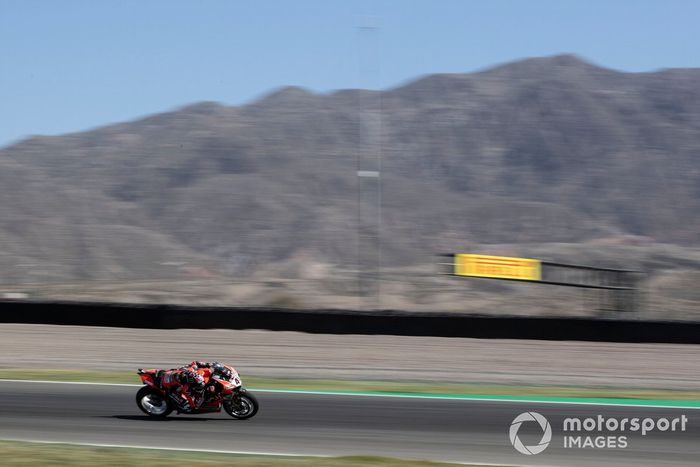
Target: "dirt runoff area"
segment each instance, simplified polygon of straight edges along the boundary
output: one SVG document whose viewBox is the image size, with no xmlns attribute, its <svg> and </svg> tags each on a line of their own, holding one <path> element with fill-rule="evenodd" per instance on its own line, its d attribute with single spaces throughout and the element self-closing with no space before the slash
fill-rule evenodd
<svg viewBox="0 0 700 467">
<path fill-rule="evenodd" d="M 175 367 L 195 359 L 223 361 L 235 365 L 243 375 L 283 378 L 358 379 L 385 381 L 428 381 L 472 383 L 636 388 L 699 389 L 700 345 L 595 343 L 424 337 L 347 335 L 328 335 L 252 330 L 159 330 L 16 324 L 0 324 L 0 366 L 5 368 L 30 367 L 48 369 L 131 370 L 141 367 Z"/>
</svg>

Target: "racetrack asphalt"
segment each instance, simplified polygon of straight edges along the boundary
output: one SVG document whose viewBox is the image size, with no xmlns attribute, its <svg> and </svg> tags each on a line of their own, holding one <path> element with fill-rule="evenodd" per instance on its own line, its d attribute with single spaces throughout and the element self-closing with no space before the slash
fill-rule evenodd
<svg viewBox="0 0 700 467">
<path fill-rule="evenodd" d="M 285 393 L 256 393 L 262 408 L 257 416 L 247 421 L 234 420 L 224 413 L 191 416 L 173 415 L 162 421 L 150 419 L 139 411 L 134 402 L 137 386 L 90 385 L 0 381 L 0 439 L 156 447 L 268 453 L 318 455 L 349 455 L 368 454 L 420 459 L 515 465 L 559 465 L 564 466 L 635 465 L 697 465 L 700 458 L 700 410 L 684 409 L 506 402 Z M 597 417 L 598 413 L 608 417 L 688 417 L 686 431 L 639 433 L 627 433 L 628 448 L 580 448 L 568 449 L 563 447 L 562 424 L 565 417 Z M 551 422 L 553 437 L 550 445 L 542 454 L 526 456 L 515 451 L 509 439 L 509 428 L 516 415 L 535 410 Z M 519 433 L 525 445 L 538 443 L 543 433 L 534 422 L 525 423 Z"/>
</svg>

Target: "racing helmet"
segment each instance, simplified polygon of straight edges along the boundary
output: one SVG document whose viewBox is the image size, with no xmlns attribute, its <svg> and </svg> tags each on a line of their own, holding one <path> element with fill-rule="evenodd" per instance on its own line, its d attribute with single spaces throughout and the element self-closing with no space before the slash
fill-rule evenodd
<svg viewBox="0 0 700 467">
<path fill-rule="evenodd" d="M 224 365 L 218 362 L 214 362 L 212 366 L 212 368 L 213 374 L 218 375 L 226 379 L 230 379 L 232 375 L 232 373 L 230 369 Z"/>
<path fill-rule="evenodd" d="M 195 371 L 191 369 L 183 370 L 179 381 L 183 384 L 187 384 L 196 389 L 202 389 L 205 385 L 204 379 L 202 375 Z"/>
</svg>

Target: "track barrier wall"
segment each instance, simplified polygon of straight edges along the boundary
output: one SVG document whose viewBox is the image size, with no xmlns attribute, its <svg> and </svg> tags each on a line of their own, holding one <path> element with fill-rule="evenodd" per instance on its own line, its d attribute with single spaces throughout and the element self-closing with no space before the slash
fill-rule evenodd
<svg viewBox="0 0 700 467">
<path fill-rule="evenodd" d="M 0 302 L 0 323 L 19 323 L 163 329 L 187 328 L 210 329 L 254 329 L 331 334 L 374 334 L 420 336 L 519 339 L 598 341 L 605 342 L 668 343 L 700 343 L 700 322 L 670 321 L 649 321 L 626 319 L 494 316 L 452 313 L 428 312 L 326 310 L 293 310 L 258 308 L 213 308 L 166 305 L 144 305 L 130 304 L 15 301 Z"/>
</svg>

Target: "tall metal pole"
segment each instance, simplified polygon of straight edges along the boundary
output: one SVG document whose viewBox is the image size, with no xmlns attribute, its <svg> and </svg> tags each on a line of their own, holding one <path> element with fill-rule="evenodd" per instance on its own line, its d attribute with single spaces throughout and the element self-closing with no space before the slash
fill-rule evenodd
<svg viewBox="0 0 700 467">
<path fill-rule="evenodd" d="M 370 309 L 381 309 L 380 281 L 381 255 L 380 229 L 381 222 L 381 96 L 378 91 L 379 83 L 379 62 L 377 40 L 378 28 L 376 19 L 366 18 L 358 28 L 358 60 L 359 64 L 358 117 L 358 145 L 357 166 L 358 188 L 358 294 L 359 308 Z"/>
</svg>

